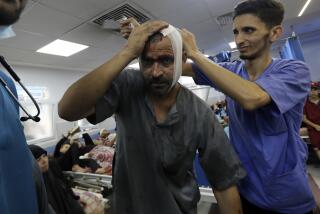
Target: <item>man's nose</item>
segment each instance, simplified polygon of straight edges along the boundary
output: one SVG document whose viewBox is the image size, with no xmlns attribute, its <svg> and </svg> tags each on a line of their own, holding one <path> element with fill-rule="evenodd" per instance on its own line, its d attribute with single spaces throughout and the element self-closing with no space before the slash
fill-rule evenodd
<svg viewBox="0 0 320 214">
<path fill-rule="evenodd" d="M 158 62 L 154 62 L 153 66 L 152 67 L 152 75 L 153 77 L 157 77 L 161 76 L 163 72 L 162 71 L 161 66 Z"/>
<path fill-rule="evenodd" d="M 41 165 L 43 166 L 45 163 L 46 162 L 42 159 L 41 158 L 39 162 L 40 164 Z"/>
<path fill-rule="evenodd" d="M 239 34 L 235 35 L 234 39 L 237 46 L 238 46 L 244 42 L 245 40 L 245 38 L 243 34 L 241 33 L 237 33 Z"/>
</svg>

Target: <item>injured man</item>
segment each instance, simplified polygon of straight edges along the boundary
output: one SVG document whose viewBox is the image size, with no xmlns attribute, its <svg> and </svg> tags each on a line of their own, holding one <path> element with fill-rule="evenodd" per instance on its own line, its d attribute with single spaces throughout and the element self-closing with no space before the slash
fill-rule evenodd
<svg viewBox="0 0 320 214">
<path fill-rule="evenodd" d="M 167 214 L 193 214 L 197 212 L 197 203 L 201 197 L 195 176 L 193 163 L 197 152 L 199 152 L 200 162 L 211 185 L 219 206 L 220 213 L 241 213 L 241 205 L 236 183 L 246 175 L 236 154 L 209 106 L 189 90 L 178 83 L 186 58 L 183 53 L 182 40 L 179 31 L 171 25 L 161 21 L 151 21 L 136 27 L 132 30 L 127 43 L 115 56 L 99 67 L 77 81 L 67 90 L 59 104 L 59 115 L 66 120 L 73 121 L 86 117 L 90 122 L 95 124 L 101 122 L 115 113 L 117 124 L 117 142 L 113 172 L 113 213 L 119 213 L 148 214 L 152 213 Z M 131 61 L 139 58 L 140 70 L 131 70 L 125 68 Z"/>
</svg>

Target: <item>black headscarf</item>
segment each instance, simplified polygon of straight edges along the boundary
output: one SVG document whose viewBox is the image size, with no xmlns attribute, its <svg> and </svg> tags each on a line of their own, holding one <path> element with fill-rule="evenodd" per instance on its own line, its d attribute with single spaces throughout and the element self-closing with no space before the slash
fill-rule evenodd
<svg viewBox="0 0 320 214">
<path fill-rule="evenodd" d="M 33 145 L 29 145 L 29 149 L 30 149 L 33 155 L 36 160 L 42 156 L 43 154 L 47 155 L 47 151 L 40 147 L 41 146 Z"/>
</svg>

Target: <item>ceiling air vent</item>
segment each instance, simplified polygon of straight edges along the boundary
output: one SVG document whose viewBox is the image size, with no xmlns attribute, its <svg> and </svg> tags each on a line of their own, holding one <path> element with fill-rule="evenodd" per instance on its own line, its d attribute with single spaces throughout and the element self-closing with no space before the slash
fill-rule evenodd
<svg viewBox="0 0 320 214">
<path fill-rule="evenodd" d="M 230 13 L 227 13 L 217 17 L 216 20 L 218 24 L 222 27 L 232 24 L 233 20 L 233 12 L 228 12 Z"/>
<path fill-rule="evenodd" d="M 146 15 L 140 8 L 138 11 L 137 7 L 133 6 L 132 4 L 126 3 L 124 5 L 118 6 L 110 11 L 107 12 L 94 19 L 92 22 L 103 27 L 107 21 L 108 23 L 112 22 L 115 22 L 120 20 L 124 17 L 128 18 L 130 17 L 134 17 L 139 23 L 143 23 L 151 19 L 150 16 Z"/>
</svg>

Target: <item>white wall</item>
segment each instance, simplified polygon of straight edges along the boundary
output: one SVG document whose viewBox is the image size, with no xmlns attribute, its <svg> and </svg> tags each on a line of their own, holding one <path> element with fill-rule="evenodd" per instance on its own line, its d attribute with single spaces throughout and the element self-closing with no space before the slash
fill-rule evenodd
<svg viewBox="0 0 320 214">
<path fill-rule="evenodd" d="M 49 94 L 49 99 L 45 101 L 54 105 L 54 113 L 53 111 L 55 134 L 54 139 L 40 144 L 43 146 L 47 146 L 54 145 L 63 133 L 66 133 L 70 129 L 77 123 L 73 122 L 69 122 L 59 118 L 57 111 L 57 105 L 59 101 L 62 97 L 64 93 L 70 85 L 86 73 L 67 70 L 60 70 L 47 68 L 43 68 L 24 66 L 12 66 L 21 79 L 21 82 L 26 86 L 44 86 L 48 88 Z M 113 119 L 108 119 L 98 126 L 114 130 L 115 124 Z"/>
<path fill-rule="evenodd" d="M 312 82 L 313 81 L 320 81 L 320 37 L 319 35 L 319 39 L 310 41 L 302 41 L 301 43 L 305 59 L 306 62 L 310 69 Z"/>
<path fill-rule="evenodd" d="M 58 141 L 56 140 L 60 138 L 61 134 L 65 132 L 74 126 L 74 122 L 68 122 L 59 118 L 57 111 L 57 104 L 68 87 L 75 81 L 81 77 L 84 74 L 80 72 L 58 70 L 46 68 L 31 67 L 19 66 L 13 66 L 20 78 L 22 83 L 26 86 L 42 86 L 47 87 L 49 94 L 49 98 L 45 102 L 49 103 L 54 105 L 54 113 L 53 111 L 55 134 L 55 139 L 49 142 L 45 142 L 48 144 L 51 144 Z"/>
<path fill-rule="evenodd" d="M 306 35 L 302 35 L 302 36 L 298 35 L 299 37 L 306 64 L 309 66 L 311 74 L 311 80 L 314 81 L 320 81 L 320 30 L 313 32 Z M 278 51 L 279 47 L 278 47 L 273 50 L 272 55 L 275 57 L 279 57 L 279 55 Z"/>
</svg>

